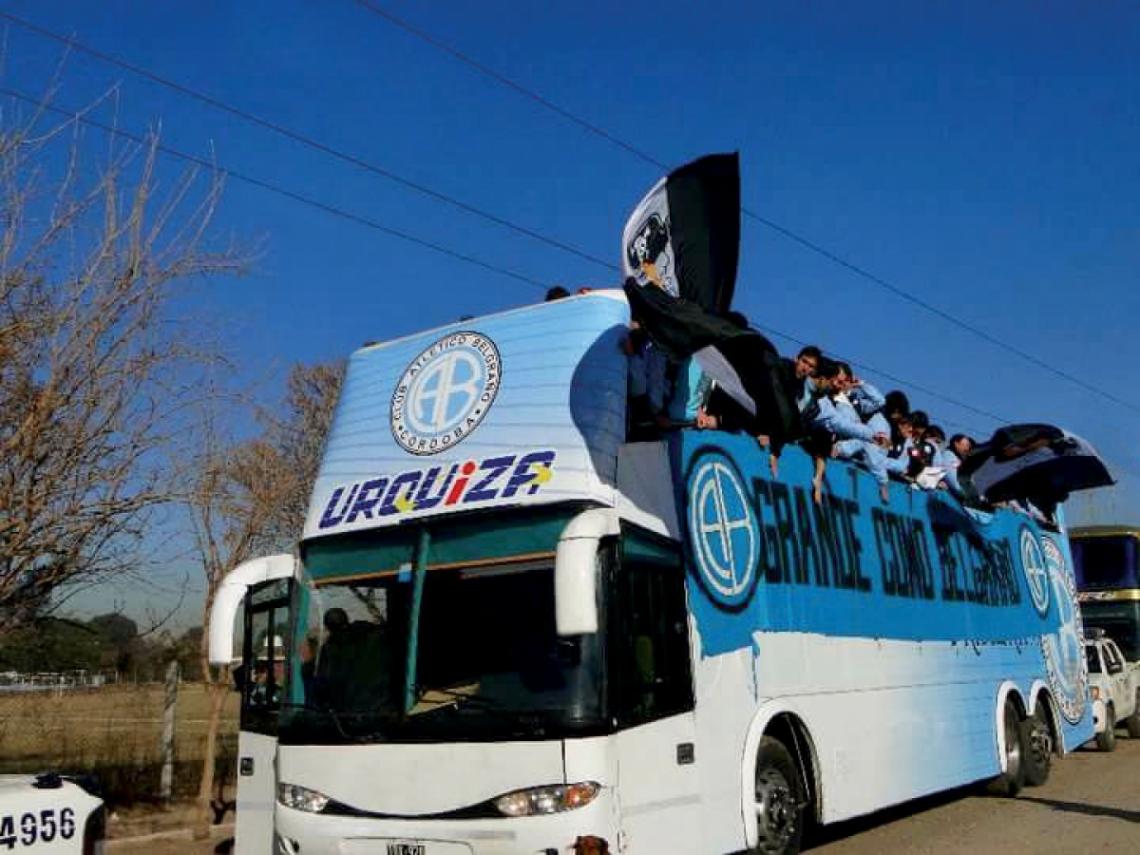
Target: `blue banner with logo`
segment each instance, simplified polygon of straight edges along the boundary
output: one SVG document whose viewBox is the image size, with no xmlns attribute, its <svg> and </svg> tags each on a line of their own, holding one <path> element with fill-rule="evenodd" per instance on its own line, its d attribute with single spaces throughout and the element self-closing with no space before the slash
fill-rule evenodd
<svg viewBox="0 0 1140 855">
<path fill-rule="evenodd" d="M 620 343 L 628 328 L 628 306 L 619 292 L 596 292 L 457 323 L 358 351 L 352 357 L 313 494 L 304 535 L 309 538 L 394 525 L 418 517 L 478 509 L 577 500 L 612 503 L 618 446 L 624 440 L 627 370 Z"/>
<path fill-rule="evenodd" d="M 980 650 L 1011 646 L 1023 655 L 1028 669 L 1047 675 L 1067 719 L 1078 720 L 1085 707 L 1085 680 L 1080 619 L 1067 540 L 1058 532 L 1046 531 L 1024 515 L 1003 509 L 991 515 L 968 511 L 948 493 L 917 490 L 893 483 L 889 502 L 882 501 L 871 475 L 848 463 L 829 462 L 822 500 L 812 500 L 810 459 L 798 448 L 788 448 L 780 459 L 779 478 L 770 474 L 767 455 L 750 437 L 689 430 L 673 440 L 679 515 L 684 529 L 690 581 L 690 601 L 705 657 L 754 646 L 756 633 L 789 631 L 869 639 L 950 642 Z"/>
</svg>

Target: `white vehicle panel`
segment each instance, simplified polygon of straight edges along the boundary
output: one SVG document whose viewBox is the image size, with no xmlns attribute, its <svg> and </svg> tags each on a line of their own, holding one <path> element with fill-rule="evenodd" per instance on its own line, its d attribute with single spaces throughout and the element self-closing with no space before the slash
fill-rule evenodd
<svg viewBox="0 0 1140 855">
<path fill-rule="evenodd" d="M 279 779 L 284 782 L 298 783 L 359 810 L 391 815 L 410 816 L 438 813 L 471 806 L 516 789 L 563 782 L 564 770 L 560 740 L 527 742 L 358 745 L 336 746 L 290 746 L 279 756 Z"/>
<path fill-rule="evenodd" d="M 89 817 L 102 809 L 102 801 L 71 781 L 61 779 L 58 786 L 36 786 L 37 776 L 25 775 L 0 775 L 0 850 L 16 853 L 24 852 L 47 855 L 61 855 L 84 852 L 84 840 Z M 96 852 L 102 851 L 102 823 L 98 822 L 98 846 Z"/>
</svg>

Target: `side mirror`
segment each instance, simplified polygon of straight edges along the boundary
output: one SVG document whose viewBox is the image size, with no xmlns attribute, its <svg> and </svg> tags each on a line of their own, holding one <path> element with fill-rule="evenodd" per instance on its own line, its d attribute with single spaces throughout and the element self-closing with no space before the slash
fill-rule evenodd
<svg viewBox="0 0 1140 855">
<path fill-rule="evenodd" d="M 556 548 L 555 569 L 555 604 L 556 632 L 561 636 L 592 634 L 598 631 L 597 591 L 599 546 L 604 537 L 615 536 L 621 532 L 618 517 L 612 509 L 595 508 L 581 512 L 567 524 L 560 537 Z"/>
<path fill-rule="evenodd" d="M 276 579 L 293 577 L 295 569 L 295 558 L 289 554 L 279 554 L 249 560 L 237 566 L 223 579 L 216 593 L 209 620 L 208 650 L 210 663 L 216 665 L 228 665 L 232 661 L 234 650 L 234 625 L 236 616 L 243 603 L 246 592 L 253 585 Z"/>
</svg>

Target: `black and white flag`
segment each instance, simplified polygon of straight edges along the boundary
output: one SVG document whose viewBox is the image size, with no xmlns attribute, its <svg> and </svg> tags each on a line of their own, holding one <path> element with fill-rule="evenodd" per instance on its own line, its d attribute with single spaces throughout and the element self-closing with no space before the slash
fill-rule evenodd
<svg viewBox="0 0 1140 855">
<path fill-rule="evenodd" d="M 795 400 L 795 391 L 786 387 L 786 373 L 782 369 L 777 349 L 760 333 L 736 325 L 723 317 L 707 312 L 694 302 L 671 296 L 659 288 L 641 287 L 630 277 L 624 285 L 632 316 L 644 329 L 653 342 L 675 361 L 691 357 L 697 360 L 704 372 L 716 381 L 718 388 L 738 403 L 749 416 L 748 432 L 770 436 L 775 450 L 802 435 L 801 422 Z"/>
<path fill-rule="evenodd" d="M 622 262 L 624 278 L 632 278 L 640 287 L 658 287 L 670 296 L 684 298 L 716 313 L 726 312 L 732 301 L 738 262 L 740 226 L 740 179 L 738 154 L 709 155 L 678 168 L 657 183 L 636 207 L 627 222 L 622 236 Z"/>
</svg>

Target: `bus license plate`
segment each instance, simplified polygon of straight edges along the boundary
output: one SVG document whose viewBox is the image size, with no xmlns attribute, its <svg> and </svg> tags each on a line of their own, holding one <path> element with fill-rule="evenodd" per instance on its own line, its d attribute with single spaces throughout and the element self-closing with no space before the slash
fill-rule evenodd
<svg viewBox="0 0 1140 855">
<path fill-rule="evenodd" d="M 425 844 L 413 841 L 408 841 L 404 842 L 392 842 L 387 844 L 387 855 L 426 855 L 426 849 Z"/>
</svg>

